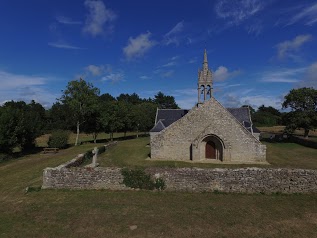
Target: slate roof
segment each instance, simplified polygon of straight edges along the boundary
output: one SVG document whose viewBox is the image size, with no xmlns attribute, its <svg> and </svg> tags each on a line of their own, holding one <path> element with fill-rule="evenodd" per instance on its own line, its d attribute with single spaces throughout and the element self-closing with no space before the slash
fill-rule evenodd
<svg viewBox="0 0 317 238">
<path fill-rule="evenodd" d="M 178 120 L 188 113 L 189 111 L 190 110 L 182 109 L 158 109 L 155 122 L 155 126 L 149 131 L 152 132 L 159 132 L 169 126 L 174 122 Z M 245 107 L 240 107 L 242 108 L 226 108 L 249 132 L 251 132 L 251 120 L 249 112 L 249 108 Z M 260 132 L 253 124 L 252 126 L 252 131 L 255 133 L 260 133 Z"/>
<path fill-rule="evenodd" d="M 246 122 L 251 123 L 250 118 L 249 112 L 249 108 L 245 107 L 240 107 L 242 108 L 227 108 L 228 111 L 241 123 Z"/>
</svg>

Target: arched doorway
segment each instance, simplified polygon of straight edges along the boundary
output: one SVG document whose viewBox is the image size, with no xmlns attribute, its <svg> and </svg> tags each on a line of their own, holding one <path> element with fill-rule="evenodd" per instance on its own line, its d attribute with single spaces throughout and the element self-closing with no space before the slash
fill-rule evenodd
<svg viewBox="0 0 317 238">
<path fill-rule="evenodd" d="M 208 141 L 206 142 L 205 151 L 205 158 L 208 159 L 216 159 L 216 147 L 214 142 L 212 141 Z"/>
<path fill-rule="evenodd" d="M 208 135 L 201 141 L 200 146 L 200 158 L 209 160 L 210 159 L 223 161 L 223 155 L 224 145 L 222 141 L 218 136 L 214 135 Z"/>
</svg>

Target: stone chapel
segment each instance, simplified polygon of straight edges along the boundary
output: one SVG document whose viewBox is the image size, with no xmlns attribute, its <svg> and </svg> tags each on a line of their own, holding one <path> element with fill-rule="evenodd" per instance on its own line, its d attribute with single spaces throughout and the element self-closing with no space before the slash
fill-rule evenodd
<svg viewBox="0 0 317 238">
<path fill-rule="evenodd" d="M 227 163 L 266 163 L 266 146 L 259 141 L 259 137 L 260 131 L 253 125 L 248 107 L 237 108 L 224 108 L 213 96 L 213 77 L 212 72 L 208 66 L 207 53 L 205 49 L 204 53 L 203 66 L 198 72 L 198 102 L 196 106 L 190 110 L 178 109 L 158 109 L 156 115 L 154 127 L 150 130 L 151 148 L 151 159 L 168 160 L 199 161 L 204 162 Z"/>
</svg>

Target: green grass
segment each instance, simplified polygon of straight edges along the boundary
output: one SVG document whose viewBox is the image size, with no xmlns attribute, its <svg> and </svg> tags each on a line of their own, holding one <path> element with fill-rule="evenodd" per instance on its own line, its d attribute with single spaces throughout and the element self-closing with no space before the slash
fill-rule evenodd
<svg viewBox="0 0 317 238">
<path fill-rule="evenodd" d="M 57 154 L 51 154 L 43 155 L 37 154 L 25 156 L 18 159 L 0 163 L 0 237 L 238 237 L 315 237 L 317 233 L 317 194 L 305 195 L 265 195 L 257 194 L 187 193 L 140 191 L 112 191 L 100 190 L 94 191 L 84 190 L 80 191 L 64 190 L 37 190 L 42 182 L 42 173 L 44 168 L 56 166 L 71 159 L 77 154 L 93 148 L 95 144 L 86 144 L 62 150 Z M 140 138 L 135 140 L 125 141 L 120 141 L 117 146 L 110 149 L 108 154 L 105 158 L 110 165 L 117 165 L 124 162 L 115 161 L 125 156 L 132 166 L 151 165 L 151 161 L 140 160 L 138 156 L 146 157 L 149 149 L 146 145 L 150 138 Z M 291 144 L 268 143 L 268 159 L 275 162 L 274 167 L 287 162 L 298 163 L 295 154 L 304 153 L 307 160 L 314 160 L 316 154 L 311 149 Z M 26 186 L 34 188 L 32 192 L 25 193 Z M 138 226 L 134 231 L 129 228 L 134 225 Z M 128 151 L 121 151 L 124 147 Z M 172 162 L 171 166 L 177 165 Z"/>
<path fill-rule="evenodd" d="M 304 147 L 294 143 L 273 143 L 265 142 L 267 149 L 267 161 L 272 165 L 232 165 L 224 164 L 226 165 L 205 163 L 194 163 L 175 161 L 156 161 L 146 160 L 150 152 L 150 147 L 147 146 L 149 142 L 149 137 L 145 137 L 141 138 L 131 140 L 120 141 L 117 146 L 111 148 L 99 157 L 100 166 L 107 167 L 107 166 L 122 167 L 148 167 L 152 166 L 165 167 L 190 167 L 213 168 L 234 168 L 255 166 L 260 167 L 277 167 L 302 168 L 317 169 L 317 150 L 315 149 Z"/>
</svg>

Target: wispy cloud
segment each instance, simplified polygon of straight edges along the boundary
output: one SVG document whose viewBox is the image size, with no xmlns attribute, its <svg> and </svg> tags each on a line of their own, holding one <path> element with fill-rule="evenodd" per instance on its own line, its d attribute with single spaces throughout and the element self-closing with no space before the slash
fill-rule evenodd
<svg viewBox="0 0 317 238">
<path fill-rule="evenodd" d="M 293 40 L 288 40 L 280 43 L 276 45 L 277 51 L 278 49 L 278 53 L 277 55 L 278 59 L 285 59 L 289 58 L 294 60 L 298 60 L 298 56 L 297 54 L 302 46 L 303 45 L 308 42 L 312 40 L 312 36 L 311 34 L 308 34 L 304 35 L 300 35 L 296 36 Z"/>
<path fill-rule="evenodd" d="M 145 80 L 147 80 L 151 78 L 152 77 L 150 77 L 146 75 L 142 75 L 141 77 L 140 75 L 140 79 Z"/>
<path fill-rule="evenodd" d="M 224 81 L 228 79 L 236 76 L 241 73 L 240 70 L 235 70 L 230 72 L 227 68 L 223 66 L 219 66 L 214 72 L 213 74 L 214 78 L 214 81 Z"/>
<path fill-rule="evenodd" d="M 261 34 L 263 30 L 263 23 L 259 20 L 256 21 L 252 24 L 246 27 L 246 29 L 248 33 L 249 34 L 257 36 Z"/>
<path fill-rule="evenodd" d="M 110 65 L 102 65 L 98 66 L 94 65 L 87 65 L 89 66 L 85 67 L 85 71 L 89 74 L 91 74 L 93 76 L 99 76 L 105 73 L 110 72 L 112 71 L 110 70 L 112 70 Z"/>
<path fill-rule="evenodd" d="M 79 47 L 64 43 L 50 42 L 49 41 L 48 45 L 55 48 L 65 49 L 76 50 L 82 50 L 86 48 L 83 48 Z"/>
<path fill-rule="evenodd" d="M 45 84 L 47 80 L 45 77 L 36 76 L 32 76 L 24 75 L 14 74 L 4 71 L 0 71 L 1 85 L 1 89 L 4 90 L 9 89 L 13 89 L 17 87 L 36 86 Z"/>
<path fill-rule="evenodd" d="M 172 75 L 173 77 L 173 75 L 175 71 L 173 70 L 168 70 L 163 68 L 159 68 L 159 69 L 154 70 L 154 72 L 152 73 L 160 75 L 160 77 L 165 78 L 170 78 Z"/>
<path fill-rule="evenodd" d="M 197 62 L 197 57 L 195 57 L 191 59 L 187 62 L 190 64 L 193 64 Z"/>
<path fill-rule="evenodd" d="M 278 83 L 294 83 L 299 82 L 305 72 L 306 72 L 307 68 L 303 67 L 304 68 L 286 69 L 275 70 L 270 72 L 266 72 L 262 74 L 262 78 L 260 80 L 261 82 Z"/>
<path fill-rule="evenodd" d="M 112 23 L 117 17 L 117 16 L 111 9 L 107 8 L 106 7 L 104 3 L 100 0 L 86 0 L 85 3 L 84 3 L 89 12 L 89 13 L 85 22 L 83 29 L 82 29 L 84 33 L 92 35 L 94 37 L 99 35 L 103 35 L 107 32 L 112 31 L 113 27 Z"/>
<path fill-rule="evenodd" d="M 317 62 L 315 62 L 309 66 L 302 79 L 298 84 L 298 87 L 312 87 L 316 89 L 317 89 L 317 76 L 316 78 L 317 72 Z"/>
<path fill-rule="evenodd" d="M 138 58 L 143 57 L 145 53 L 149 51 L 151 48 L 157 44 L 156 41 L 150 39 L 151 35 L 150 31 L 146 33 L 140 34 L 140 35 L 134 38 L 132 37 L 129 38 L 127 46 L 126 45 L 123 49 L 123 52 L 127 60 L 130 60 Z"/>
<path fill-rule="evenodd" d="M 281 97 L 278 97 L 266 94 L 259 94 L 257 91 L 257 94 L 251 94 L 252 91 L 248 92 L 247 95 L 245 95 L 241 96 L 241 94 L 240 90 L 237 92 L 222 92 L 220 96 L 218 94 L 219 100 L 224 106 L 229 108 L 234 107 L 240 107 L 243 105 L 249 105 L 253 107 L 253 108 L 257 108 L 261 106 L 261 105 L 270 106 L 277 108 L 281 108 Z"/>
<path fill-rule="evenodd" d="M 80 21 L 75 21 L 70 18 L 63 16 L 56 16 L 56 21 L 62 24 L 71 25 L 79 25 L 83 23 Z"/>
<path fill-rule="evenodd" d="M 44 107 L 48 107 L 52 105 L 52 104 L 56 99 L 59 95 L 52 92 L 52 90 L 47 90 L 46 86 L 48 82 L 54 80 L 49 78 L 40 76 L 26 75 L 20 74 L 16 74 L 0 70 L 1 85 L 0 92 L 0 104 L 6 101 L 15 100 L 22 100 L 28 102 L 32 100 L 41 103 Z"/>
<path fill-rule="evenodd" d="M 317 23 L 317 4 L 316 2 L 308 6 L 306 6 L 295 14 L 289 21 L 287 25 L 291 25 L 301 21 L 305 23 L 305 25 L 307 25 L 311 26 Z"/>
<path fill-rule="evenodd" d="M 215 8 L 216 15 L 220 18 L 226 20 L 228 25 L 238 25 L 259 12 L 264 8 L 264 2 L 260 0 L 220 0 L 216 3 Z"/>
<path fill-rule="evenodd" d="M 102 77 L 101 81 L 109 81 L 113 83 L 116 83 L 121 81 L 125 81 L 124 78 L 125 77 L 123 73 L 121 72 L 117 72 L 119 73 L 111 73 Z"/>
<path fill-rule="evenodd" d="M 181 38 L 182 40 L 181 33 L 183 32 L 184 28 L 184 21 L 180 21 L 182 22 L 178 22 L 168 33 L 167 32 L 164 36 L 163 44 L 167 45 L 174 44 L 178 46 L 180 44 Z"/>
</svg>

